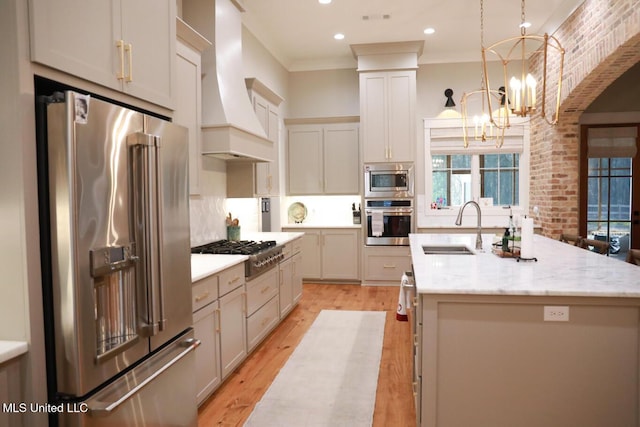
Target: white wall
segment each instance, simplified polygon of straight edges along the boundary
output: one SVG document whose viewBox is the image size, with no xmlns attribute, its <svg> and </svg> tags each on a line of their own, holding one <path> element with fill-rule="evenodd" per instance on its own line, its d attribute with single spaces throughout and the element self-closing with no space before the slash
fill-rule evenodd
<svg viewBox="0 0 640 427">
<path fill-rule="evenodd" d="M 352 116 L 359 116 L 359 76 L 355 69 L 300 72 L 294 72 L 289 75 L 289 118 L 306 118 Z"/>
</svg>

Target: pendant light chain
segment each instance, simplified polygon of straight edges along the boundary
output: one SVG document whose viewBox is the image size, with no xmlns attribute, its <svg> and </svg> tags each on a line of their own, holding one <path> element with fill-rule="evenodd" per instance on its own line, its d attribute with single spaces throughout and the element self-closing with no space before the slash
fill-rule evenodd
<svg viewBox="0 0 640 427">
<path fill-rule="evenodd" d="M 526 35 L 526 28 L 525 24 L 526 20 L 525 15 L 525 0 L 521 0 L 521 26 L 520 24 L 521 30 L 521 35 L 524 36 Z"/>
</svg>

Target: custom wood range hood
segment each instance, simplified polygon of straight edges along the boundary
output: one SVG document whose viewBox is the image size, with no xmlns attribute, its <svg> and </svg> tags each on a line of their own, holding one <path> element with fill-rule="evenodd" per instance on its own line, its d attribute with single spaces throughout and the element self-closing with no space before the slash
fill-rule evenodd
<svg viewBox="0 0 640 427">
<path fill-rule="evenodd" d="M 202 54 L 202 154 L 232 161 L 241 161 L 262 162 L 275 160 L 273 142 L 269 140 L 254 111 L 246 88 L 242 57 L 242 25 L 241 14 L 245 9 L 239 0 L 192 0 L 183 3 L 183 17 L 190 25 L 214 44 Z"/>
</svg>

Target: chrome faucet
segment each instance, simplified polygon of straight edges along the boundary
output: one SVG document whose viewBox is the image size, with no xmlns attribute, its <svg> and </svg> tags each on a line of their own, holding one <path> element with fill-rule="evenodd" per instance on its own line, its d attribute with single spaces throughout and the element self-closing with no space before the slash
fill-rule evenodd
<svg viewBox="0 0 640 427">
<path fill-rule="evenodd" d="M 481 250 L 483 245 L 481 234 L 481 211 L 480 207 L 476 201 L 470 200 L 463 205 L 460 209 L 454 225 L 461 226 L 462 222 L 462 215 L 464 210 L 467 205 L 471 204 L 476 207 L 477 213 L 477 232 L 475 250 Z"/>
</svg>

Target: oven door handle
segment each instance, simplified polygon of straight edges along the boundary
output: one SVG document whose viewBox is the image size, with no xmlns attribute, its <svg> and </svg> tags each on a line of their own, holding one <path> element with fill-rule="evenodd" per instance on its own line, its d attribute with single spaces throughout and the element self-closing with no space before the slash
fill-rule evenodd
<svg viewBox="0 0 640 427">
<path fill-rule="evenodd" d="M 412 214 L 413 212 L 413 208 L 404 208 L 392 209 L 385 208 L 381 209 L 366 209 L 365 212 L 366 215 L 372 215 L 374 211 L 377 212 L 382 212 L 384 216 L 385 215 L 397 216 L 400 215 Z"/>
</svg>

